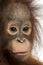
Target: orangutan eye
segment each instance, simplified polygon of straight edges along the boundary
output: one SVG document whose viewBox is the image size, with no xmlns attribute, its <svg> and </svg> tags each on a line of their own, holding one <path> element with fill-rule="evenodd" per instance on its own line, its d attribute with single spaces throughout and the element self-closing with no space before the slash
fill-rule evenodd
<svg viewBox="0 0 43 65">
<path fill-rule="evenodd" d="M 13 27 L 10 28 L 11 33 L 12 32 L 16 32 L 17 30 L 17 28 L 13 26 Z"/>
<path fill-rule="evenodd" d="M 28 32 L 29 31 L 29 27 L 24 27 L 23 30 L 24 32 Z"/>
</svg>

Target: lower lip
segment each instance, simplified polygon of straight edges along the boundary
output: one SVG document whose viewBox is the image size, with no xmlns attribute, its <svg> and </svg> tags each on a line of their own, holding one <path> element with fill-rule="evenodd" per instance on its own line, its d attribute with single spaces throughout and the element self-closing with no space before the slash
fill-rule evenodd
<svg viewBox="0 0 43 65">
<path fill-rule="evenodd" d="M 28 52 L 19 52 L 17 53 L 13 53 L 16 55 L 20 56 L 24 56 L 28 54 Z"/>
</svg>

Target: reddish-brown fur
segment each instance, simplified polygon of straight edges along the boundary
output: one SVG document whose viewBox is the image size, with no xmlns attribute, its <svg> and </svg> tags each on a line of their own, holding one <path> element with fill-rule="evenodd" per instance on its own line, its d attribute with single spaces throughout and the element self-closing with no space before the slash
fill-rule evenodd
<svg viewBox="0 0 43 65">
<path fill-rule="evenodd" d="M 43 65 L 42 63 L 36 60 L 32 57 L 30 55 L 30 58 L 23 62 L 20 62 L 16 60 L 12 60 L 9 58 L 7 58 L 11 60 L 12 61 L 8 61 L 10 62 L 8 63 L 5 58 L 1 52 L 2 52 L 1 49 L 1 43 L 4 41 L 2 40 L 4 39 L 0 38 L 0 65 Z M 14 2 L 20 2 L 25 4 L 29 7 L 30 11 L 32 11 L 33 8 L 34 11 L 35 7 L 32 7 L 31 4 L 33 0 L 0 0 L 0 37 L 2 37 L 3 37 L 2 32 L 4 26 L 2 21 L 1 23 L 3 14 L 2 13 L 4 8 L 5 8 L 10 4 Z M 33 42 L 35 38 L 36 39 L 37 39 L 36 35 L 37 33 L 38 37 L 39 37 L 38 32 L 36 27 L 37 27 L 38 22 L 36 18 L 35 20 L 35 18 L 32 13 L 32 12 L 31 13 L 32 17 L 31 16 L 32 19 L 30 20 L 34 21 L 32 23 L 33 27 L 32 38 L 31 42 Z M 37 9 L 37 8 L 36 7 L 36 9 Z M 36 34 L 35 34 L 35 33 L 36 33 Z"/>
</svg>

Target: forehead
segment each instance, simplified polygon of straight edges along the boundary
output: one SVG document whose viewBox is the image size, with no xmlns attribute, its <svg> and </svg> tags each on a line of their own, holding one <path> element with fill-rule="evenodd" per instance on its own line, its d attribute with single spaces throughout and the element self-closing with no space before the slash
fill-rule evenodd
<svg viewBox="0 0 43 65">
<path fill-rule="evenodd" d="M 9 4 L 4 10 L 4 17 L 9 18 L 21 20 L 29 19 L 30 17 L 30 12 L 27 6 L 27 5 L 20 3 L 11 3 L 13 4 Z"/>
</svg>

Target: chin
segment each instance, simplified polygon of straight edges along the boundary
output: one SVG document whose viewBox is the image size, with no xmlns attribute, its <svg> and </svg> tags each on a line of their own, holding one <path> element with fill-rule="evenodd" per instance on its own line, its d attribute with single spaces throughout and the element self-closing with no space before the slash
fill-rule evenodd
<svg viewBox="0 0 43 65">
<path fill-rule="evenodd" d="M 29 57 L 30 56 L 29 53 L 12 53 L 13 58 L 14 58 L 20 61 L 26 61 Z"/>
</svg>

